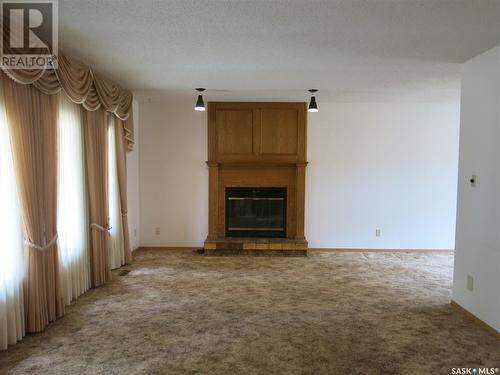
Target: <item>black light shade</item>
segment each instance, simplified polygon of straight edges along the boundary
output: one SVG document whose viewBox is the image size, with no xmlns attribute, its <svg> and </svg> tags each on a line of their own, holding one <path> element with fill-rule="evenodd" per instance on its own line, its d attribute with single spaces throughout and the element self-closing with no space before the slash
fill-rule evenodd
<svg viewBox="0 0 500 375">
<path fill-rule="evenodd" d="M 315 89 L 309 89 L 308 91 L 312 94 L 309 105 L 308 110 L 308 112 L 318 112 L 318 108 L 315 96 L 314 94 L 319 90 Z"/>
<path fill-rule="evenodd" d="M 308 111 L 309 112 L 318 112 L 318 108 L 317 103 L 315 97 L 316 96 L 312 96 L 309 104 Z"/>
<path fill-rule="evenodd" d="M 195 110 L 198 111 L 205 111 L 205 107 L 203 99 L 201 94 L 197 96 L 199 97 L 198 98 L 195 106 Z"/>
<path fill-rule="evenodd" d="M 199 93 L 195 106 L 195 111 L 205 111 L 205 107 L 202 95 L 201 93 L 206 90 L 203 88 L 198 88 L 196 89 Z"/>
</svg>

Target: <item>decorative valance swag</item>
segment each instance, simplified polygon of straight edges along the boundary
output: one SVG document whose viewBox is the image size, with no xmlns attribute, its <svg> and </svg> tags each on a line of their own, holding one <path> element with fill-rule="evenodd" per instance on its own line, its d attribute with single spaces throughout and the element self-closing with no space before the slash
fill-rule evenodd
<svg viewBox="0 0 500 375">
<path fill-rule="evenodd" d="M 88 66 L 76 60 L 65 55 L 60 49 L 57 58 L 58 64 L 57 69 L 37 69 L 33 70 L 11 69 L 2 68 L 10 78 L 21 84 L 32 84 L 43 93 L 51 95 L 57 93 L 62 89 L 73 102 L 80 104 L 89 111 L 95 111 L 102 107 L 107 111 L 112 113 L 123 122 L 124 134 L 128 149 L 132 150 L 134 141 L 133 126 L 132 103 L 133 95 L 129 90 L 122 88 L 110 80 L 95 72 Z"/>
</svg>

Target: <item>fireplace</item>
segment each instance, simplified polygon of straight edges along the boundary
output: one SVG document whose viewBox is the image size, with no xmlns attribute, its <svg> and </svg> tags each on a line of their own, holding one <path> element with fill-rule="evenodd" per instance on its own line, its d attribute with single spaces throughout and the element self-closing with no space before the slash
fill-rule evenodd
<svg viewBox="0 0 500 375">
<path fill-rule="evenodd" d="M 286 201 L 287 195 L 286 188 L 248 187 L 241 188 L 227 187 L 225 193 L 226 199 L 225 206 L 226 218 L 225 222 L 226 224 L 225 233 L 226 237 L 247 237 L 270 238 L 282 238 L 286 236 Z"/>
<path fill-rule="evenodd" d="M 209 182 L 208 201 L 208 234 L 204 244 L 205 255 L 230 254 L 253 254 L 306 255 L 308 246 L 304 233 L 305 190 L 307 159 L 307 104 L 303 102 L 299 103 L 253 102 L 242 103 L 236 102 L 208 102 L 208 158 L 207 162 Z"/>
</svg>

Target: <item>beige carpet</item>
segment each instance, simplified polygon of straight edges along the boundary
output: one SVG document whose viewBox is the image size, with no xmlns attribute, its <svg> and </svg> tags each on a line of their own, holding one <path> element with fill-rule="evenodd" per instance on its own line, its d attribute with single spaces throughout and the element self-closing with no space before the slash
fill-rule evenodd
<svg viewBox="0 0 500 375">
<path fill-rule="evenodd" d="M 130 273 L 124 277 L 114 273 L 113 281 L 104 287 L 90 291 L 68 308 L 66 316 L 50 326 L 44 333 L 28 337 L 0 355 L 0 373 L 19 374 L 317 374 L 449 374 L 452 367 L 473 366 L 500 367 L 500 340 L 485 331 L 449 305 L 453 258 L 451 254 L 422 255 L 398 253 L 314 253 L 307 258 L 259 257 L 205 257 L 186 251 L 143 251 L 137 254 Z"/>
</svg>

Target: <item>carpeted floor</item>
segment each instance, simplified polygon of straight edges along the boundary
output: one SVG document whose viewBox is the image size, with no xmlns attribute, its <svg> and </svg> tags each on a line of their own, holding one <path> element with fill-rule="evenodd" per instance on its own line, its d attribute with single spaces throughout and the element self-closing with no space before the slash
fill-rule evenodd
<svg viewBox="0 0 500 375">
<path fill-rule="evenodd" d="M 112 282 L 102 288 L 91 290 L 68 308 L 65 317 L 52 324 L 44 333 L 28 337 L 0 355 L 0 373 L 17 374 L 339 374 L 449 374 L 452 367 L 473 366 L 500 367 L 500 340 L 481 328 L 450 306 L 453 258 L 451 254 L 422 255 L 413 253 L 313 253 L 307 258 L 269 257 L 205 257 L 186 251 L 164 251 L 137 252 L 130 274 L 120 277 L 116 271 Z"/>
</svg>

